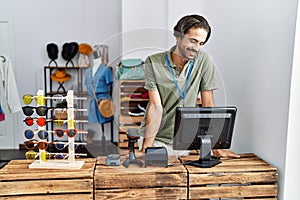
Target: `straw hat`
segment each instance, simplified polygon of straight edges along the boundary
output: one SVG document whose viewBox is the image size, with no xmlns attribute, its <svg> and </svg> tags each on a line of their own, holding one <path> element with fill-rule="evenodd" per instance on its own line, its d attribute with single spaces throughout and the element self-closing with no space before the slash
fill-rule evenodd
<svg viewBox="0 0 300 200">
<path fill-rule="evenodd" d="M 64 82 L 68 81 L 71 77 L 71 75 L 67 74 L 65 69 L 56 69 L 55 73 L 52 73 L 50 77 L 53 81 L 60 82 Z"/>
</svg>

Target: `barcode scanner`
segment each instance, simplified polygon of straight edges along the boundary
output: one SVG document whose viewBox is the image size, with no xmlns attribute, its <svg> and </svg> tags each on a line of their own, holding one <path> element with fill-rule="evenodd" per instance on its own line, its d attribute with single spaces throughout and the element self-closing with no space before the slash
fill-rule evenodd
<svg viewBox="0 0 300 200">
<path fill-rule="evenodd" d="M 132 164 L 136 164 L 140 167 L 144 165 L 143 164 L 141 161 L 136 159 L 134 148 L 134 145 L 140 137 L 140 135 L 136 133 L 138 132 L 137 129 L 132 129 L 134 128 L 127 130 L 128 134 L 127 135 L 129 142 L 128 140 L 129 157 L 124 161 L 122 165 L 128 168 L 129 164 L 134 163 Z"/>
</svg>

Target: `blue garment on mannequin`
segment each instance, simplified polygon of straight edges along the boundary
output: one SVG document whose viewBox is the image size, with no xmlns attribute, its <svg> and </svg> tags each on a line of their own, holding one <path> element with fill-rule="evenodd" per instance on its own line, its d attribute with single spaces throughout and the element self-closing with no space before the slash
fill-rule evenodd
<svg viewBox="0 0 300 200">
<path fill-rule="evenodd" d="M 91 87 L 91 83 L 92 85 L 95 93 L 98 100 L 98 101 L 105 98 L 111 99 L 109 92 L 110 92 L 110 88 L 113 83 L 113 79 L 112 72 L 111 68 L 106 66 L 102 64 L 101 63 L 93 77 L 92 67 L 91 67 L 86 70 L 85 85 L 89 94 L 89 98 L 88 117 L 88 121 L 91 123 L 105 123 L 110 121 L 113 120 L 113 117 L 107 118 L 103 117 L 100 113 L 98 109 L 98 104 L 96 100 L 95 102 L 93 91 Z"/>
</svg>

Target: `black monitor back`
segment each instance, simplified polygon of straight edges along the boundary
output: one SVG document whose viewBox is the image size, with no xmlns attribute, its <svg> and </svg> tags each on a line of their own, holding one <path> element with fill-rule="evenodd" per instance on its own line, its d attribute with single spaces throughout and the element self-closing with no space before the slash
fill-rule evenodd
<svg viewBox="0 0 300 200">
<path fill-rule="evenodd" d="M 212 135 L 211 147 L 215 149 L 229 149 L 231 145 L 232 138 L 234 125 L 236 116 L 237 108 L 233 106 L 225 107 L 179 107 L 176 109 L 175 120 L 174 134 L 173 143 L 173 149 L 178 150 L 199 150 L 201 146 L 201 143 L 199 139 L 199 135 Z"/>
</svg>

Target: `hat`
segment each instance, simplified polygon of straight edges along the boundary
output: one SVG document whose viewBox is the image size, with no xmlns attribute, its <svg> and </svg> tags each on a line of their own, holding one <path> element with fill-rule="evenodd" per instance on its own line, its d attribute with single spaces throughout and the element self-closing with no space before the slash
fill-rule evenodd
<svg viewBox="0 0 300 200">
<path fill-rule="evenodd" d="M 50 77 L 53 81 L 60 82 L 64 82 L 68 81 L 71 77 L 71 75 L 67 74 L 65 69 L 56 69 L 55 73 L 52 73 Z"/>
<path fill-rule="evenodd" d="M 85 54 L 86 55 L 90 55 L 92 52 L 93 51 L 91 46 L 90 45 L 86 43 L 83 43 L 79 45 L 79 50 L 78 48 L 79 53 Z"/>
<path fill-rule="evenodd" d="M 53 43 L 49 43 L 46 48 L 47 48 L 48 57 L 52 60 L 54 60 L 58 58 L 58 47 L 57 45 Z"/>
<path fill-rule="evenodd" d="M 72 43 L 67 43 L 63 44 L 62 51 L 62 56 L 65 60 L 70 61 L 74 58 L 78 51 L 78 44 L 75 42 L 70 42 Z"/>
<path fill-rule="evenodd" d="M 46 47 L 48 56 L 50 59 L 50 61 L 48 65 L 49 67 L 51 63 L 54 62 L 57 67 L 57 64 L 55 60 L 58 58 L 58 47 L 57 45 L 53 43 L 48 43 Z"/>
</svg>

